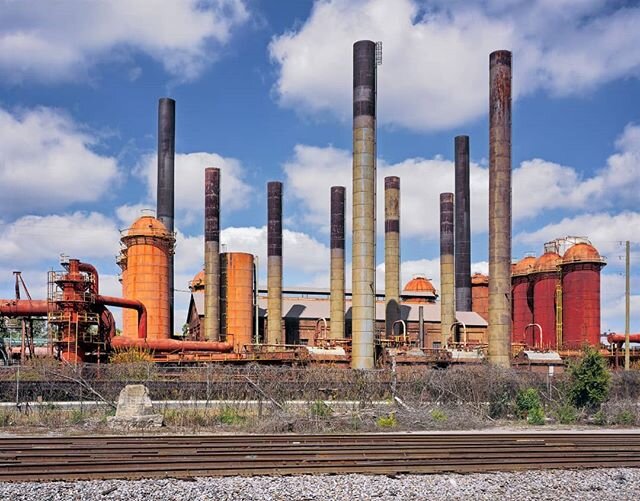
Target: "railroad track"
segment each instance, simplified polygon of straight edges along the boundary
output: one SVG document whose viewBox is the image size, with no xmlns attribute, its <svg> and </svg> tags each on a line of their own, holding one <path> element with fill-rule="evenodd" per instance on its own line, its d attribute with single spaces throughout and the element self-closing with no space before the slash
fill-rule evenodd
<svg viewBox="0 0 640 501">
<path fill-rule="evenodd" d="M 133 436 L 25 437 L 0 438 L 0 481 L 27 481 L 149 478 L 250 475 L 339 474 L 352 473 L 381 474 L 421 474 L 451 472 L 461 473 L 559 468 L 640 467 L 640 434 L 624 433 L 535 433 L 493 434 L 481 432 L 477 434 L 371 434 L 333 435 Z"/>
</svg>

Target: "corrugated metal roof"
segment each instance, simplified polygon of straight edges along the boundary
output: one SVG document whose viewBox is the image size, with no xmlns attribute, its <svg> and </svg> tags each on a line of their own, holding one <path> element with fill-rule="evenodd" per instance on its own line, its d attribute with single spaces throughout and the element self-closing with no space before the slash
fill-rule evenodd
<svg viewBox="0 0 640 501">
<path fill-rule="evenodd" d="M 330 302 L 324 299 L 290 298 L 284 297 L 283 302 L 283 314 L 285 318 L 311 319 L 330 318 Z M 422 305 L 411 303 L 401 304 L 401 319 L 407 321 L 418 322 L 419 306 L 423 306 L 424 318 L 425 322 L 440 323 L 440 303 L 427 303 Z M 481 316 L 474 312 L 456 312 L 456 319 L 468 326 L 487 326 L 487 322 Z M 382 321 L 385 317 L 385 303 L 376 301 L 376 319 Z M 259 298 L 260 314 L 263 315 L 267 305 L 267 298 Z M 351 302 L 346 300 L 346 318 L 351 319 Z"/>
<path fill-rule="evenodd" d="M 330 318 L 330 302 L 326 299 L 300 298 L 293 298 L 283 297 L 283 314 L 285 318 L 309 319 Z M 426 303 L 421 305 L 414 303 L 401 304 L 401 319 L 410 322 L 418 322 L 419 306 L 424 307 L 424 322 L 440 323 L 440 303 Z M 488 322 L 475 312 L 456 312 L 456 319 L 468 326 L 477 326 L 486 327 Z M 192 295 L 196 310 L 201 317 L 204 313 L 204 293 L 196 293 Z M 382 321 L 385 317 L 385 303 L 376 301 L 376 319 Z M 259 297 L 259 316 L 266 316 L 267 298 Z M 346 318 L 351 319 L 351 301 L 346 301 Z"/>
</svg>

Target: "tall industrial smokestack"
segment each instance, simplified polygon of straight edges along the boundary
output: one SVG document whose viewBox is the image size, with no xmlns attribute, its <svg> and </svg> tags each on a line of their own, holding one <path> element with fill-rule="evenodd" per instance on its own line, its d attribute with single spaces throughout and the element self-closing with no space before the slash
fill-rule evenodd
<svg viewBox="0 0 640 501">
<path fill-rule="evenodd" d="M 160 98 L 158 108 L 158 131 L 157 194 L 157 217 L 165 226 L 170 233 L 174 233 L 174 173 L 175 151 L 175 100 L 168 98 Z M 170 333 L 174 330 L 174 256 L 171 252 L 169 267 L 169 293 Z"/>
<path fill-rule="evenodd" d="M 267 239 L 268 248 L 267 275 L 268 301 L 267 299 L 268 317 L 267 344 L 283 344 L 282 333 L 282 220 L 282 182 L 268 182 L 268 216 Z"/>
<path fill-rule="evenodd" d="M 471 263 L 470 240 L 470 178 L 469 155 L 469 136 L 455 136 L 455 246 L 455 272 L 456 310 L 461 311 L 472 311 L 471 290 Z"/>
<path fill-rule="evenodd" d="M 454 193 L 440 193 L 440 258 L 441 304 L 441 346 L 443 347 L 447 344 L 447 340 L 452 332 L 452 327 L 456 321 L 455 314 L 456 310 L 455 301 L 454 276 L 455 275 L 454 264 Z"/>
<path fill-rule="evenodd" d="M 332 339 L 344 339 L 345 293 L 345 187 L 339 186 L 333 186 L 331 189 L 331 207 L 330 274 L 330 326 L 329 337 Z"/>
<path fill-rule="evenodd" d="M 395 322 L 400 319 L 400 178 L 395 176 L 385 177 L 385 306 L 386 332 L 387 336 L 393 335 L 393 327 Z"/>
<path fill-rule="evenodd" d="M 490 53 L 490 102 L 489 157 L 489 325 L 488 329 L 489 361 L 496 365 L 506 367 L 510 366 L 511 314 L 511 125 L 511 52 L 504 50 Z"/>
<path fill-rule="evenodd" d="M 352 369 L 371 369 L 374 365 L 375 295 L 376 288 L 375 277 L 376 236 L 375 225 L 376 187 L 376 61 L 375 56 L 376 46 L 375 42 L 363 40 L 355 43 L 353 47 L 353 225 L 352 253 Z"/>
<path fill-rule="evenodd" d="M 219 239 L 220 229 L 219 222 L 220 208 L 219 204 L 220 190 L 220 170 L 216 168 L 205 168 L 205 228 L 204 232 L 205 240 L 205 299 L 204 336 L 205 340 L 220 341 L 220 270 Z"/>
</svg>

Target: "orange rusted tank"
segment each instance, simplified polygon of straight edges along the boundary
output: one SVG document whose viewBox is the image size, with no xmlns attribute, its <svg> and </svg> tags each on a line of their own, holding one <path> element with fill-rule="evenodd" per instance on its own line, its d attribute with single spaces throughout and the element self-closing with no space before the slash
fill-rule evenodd
<svg viewBox="0 0 640 501">
<path fill-rule="evenodd" d="M 118 261 L 122 269 L 122 292 L 124 298 L 139 300 L 146 306 L 148 318 L 147 339 L 167 339 L 171 337 L 172 329 L 170 318 L 170 262 L 175 241 L 174 235 L 155 217 L 144 215 L 135 221 L 121 238 L 124 248 Z M 136 311 L 124 310 L 123 315 L 123 336 L 133 339 L 138 337 L 138 320 Z"/>
<path fill-rule="evenodd" d="M 254 255 L 246 253 L 233 252 L 220 254 L 221 279 L 220 284 L 221 318 L 221 332 L 223 336 L 233 335 L 235 353 L 241 351 L 244 345 L 253 344 L 254 320 L 254 304 L 253 297 L 254 275 Z"/>
<path fill-rule="evenodd" d="M 405 285 L 401 295 L 406 296 L 410 296 L 403 299 L 403 303 L 434 303 L 437 296 L 436 290 L 430 280 L 426 278 L 426 276 L 418 274 L 413 276 L 411 280 Z M 412 293 L 418 293 L 421 295 L 416 295 L 412 297 Z"/>
<path fill-rule="evenodd" d="M 478 313 L 483 318 L 488 321 L 488 276 L 476 272 L 471 278 L 472 280 L 472 311 Z"/>
</svg>

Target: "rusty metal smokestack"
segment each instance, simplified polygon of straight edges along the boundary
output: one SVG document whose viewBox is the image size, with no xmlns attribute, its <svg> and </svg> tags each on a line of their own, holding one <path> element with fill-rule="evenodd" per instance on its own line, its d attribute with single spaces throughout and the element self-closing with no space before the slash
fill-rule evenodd
<svg viewBox="0 0 640 501">
<path fill-rule="evenodd" d="M 454 263 L 454 193 L 440 193 L 440 250 L 441 312 L 441 347 L 447 346 L 447 340 L 452 333 L 452 327 L 456 321 L 455 314 L 456 313 L 454 279 L 455 274 Z"/>
<path fill-rule="evenodd" d="M 510 367 L 511 313 L 511 132 L 511 67 L 512 57 L 510 51 L 501 50 L 490 53 L 490 103 L 489 156 L 489 302 L 488 353 L 490 362 L 499 366 Z"/>
<path fill-rule="evenodd" d="M 219 245 L 220 225 L 219 227 L 220 207 L 219 203 L 220 197 L 220 168 L 205 168 L 205 228 L 204 232 L 205 240 L 205 296 L 204 339 L 208 341 L 220 341 L 220 266 Z"/>
<path fill-rule="evenodd" d="M 376 43 L 362 39 L 353 45 L 353 225 L 352 252 L 352 369 L 371 369 L 374 365 L 375 297 L 376 285 L 375 275 L 376 241 L 375 219 L 376 197 L 376 61 L 375 57 Z"/>
<path fill-rule="evenodd" d="M 385 323 L 387 336 L 393 335 L 393 327 L 395 322 L 400 319 L 400 178 L 395 176 L 385 177 Z"/>
<path fill-rule="evenodd" d="M 455 143 L 455 264 L 455 282 L 456 310 L 461 311 L 472 311 L 471 294 L 471 256 L 470 247 L 471 243 L 470 234 L 470 176 L 469 153 L 469 136 L 455 136 Z"/>
<path fill-rule="evenodd" d="M 267 299 L 268 315 L 267 344 L 283 344 L 282 333 L 282 217 L 282 182 L 268 182 L 268 216 L 267 239 L 268 248 L 267 275 L 268 301 Z"/>
<path fill-rule="evenodd" d="M 334 185 L 331 189 L 331 201 L 330 274 L 330 325 L 329 338 L 334 339 L 344 339 L 345 293 L 345 187 Z"/>
<path fill-rule="evenodd" d="M 175 152 L 175 100 L 168 98 L 160 98 L 158 108 L 158 130 L 157 193 L 157 217 L 165 226 L 170 233 L 174 234 L 174 174 Z M 172 251 L 169 262 L 169 293 L 170 333 L 174 328 L 174 257 Z"/>
</svg>

